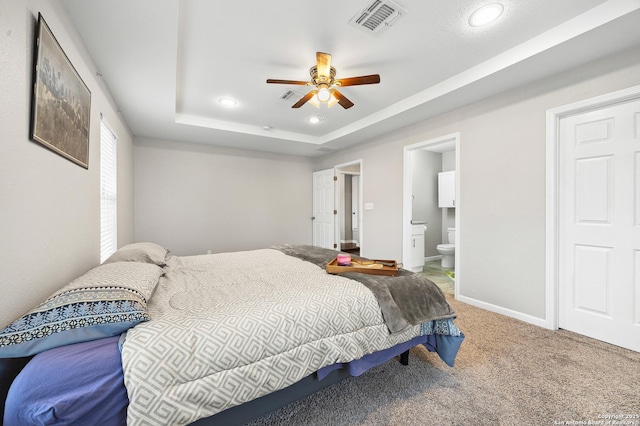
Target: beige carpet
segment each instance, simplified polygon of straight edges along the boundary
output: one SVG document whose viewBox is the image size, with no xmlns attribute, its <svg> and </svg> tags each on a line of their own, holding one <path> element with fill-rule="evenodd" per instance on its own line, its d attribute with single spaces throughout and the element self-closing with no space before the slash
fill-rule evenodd
<svg viewBox="0 0 640 426">
<path fill-rule="evenodd" d="M 607 424 L 606 415 L 632 417 L 613 419 L 609 424 L 640 425 L 640 354 L 565 331 L 551 331 L 473 307 L 450 299 L 459 316 L 456 322 L 466 335 L 454 368 L 449 368 L 434 354 L 421 347 L 411 349 L 410 365 L 405 367 L 393 360 L 356 378 L 349 378 L 331 387 L 285 407 L 250 424 L 252 425 L 516 425 Z M 623 420 L 628 423 L 613 423 Z"/>
</svg>

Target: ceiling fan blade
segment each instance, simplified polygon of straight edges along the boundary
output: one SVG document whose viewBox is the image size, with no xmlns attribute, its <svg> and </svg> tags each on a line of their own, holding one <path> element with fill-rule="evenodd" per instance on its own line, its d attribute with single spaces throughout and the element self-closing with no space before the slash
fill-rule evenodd
<svg viewBox="0 0 640 426">
<path fill-rule="evenodd" d="M 273 79 L 267 79 L 266 82 L 269 83 L 281 84 L 298 85 L 309 85 L 309 83 L 304 81 L 287 80 Z"/>
<path fill-rule="evenodd" d="M 332 92 L 335 97 L 338 101 L 339 104 L 345 109 L 347 109 L 353 106 L 354 104 L 347 98 L 338 91 L 334 89 L 333 88 Z"/>
<path fill-rule="evenodd" d="M 309 92 L 299 100 L 291 107 L 293 108 L 299 108 L 303 105 L 310 100 L 317 91 L 315 90 L 313 90 Z"/>
<path fill-rule="evenodd" d="M 377 73 L 372 75 L 362 76 L 357 77 L 345 78 L 334 81 L 336 85 L 341 87 L 357 85 L 376 84 L 380 83 L 380 77 Z"/>
<path fill-rule="evenodd" d="M 317 52 L 317 72 L 319 77 L 322 76 L 328 79 L 330 78 L 331 62 L 331 55 L 327 53 Z"/>
</svg>

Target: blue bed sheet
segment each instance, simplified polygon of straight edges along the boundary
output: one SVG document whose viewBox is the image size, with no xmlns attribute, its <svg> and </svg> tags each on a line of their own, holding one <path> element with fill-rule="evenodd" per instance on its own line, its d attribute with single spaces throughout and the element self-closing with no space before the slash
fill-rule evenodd
<svg viewBox="0 0 640 426">
<path fill-rule="evenodd" d="M 345 363 L 337 363 L 321 368 L 317 373 L 318 379 L 322 380 L 332 371 L 338 369 L 347 369 L 351 376 L 358 376 L 370 369 L 387 361 L 420 344 L 424 345 L 429 351 L 438 353 L 440 357 L 448 366 L 453 367 L 455 359 L 461 344 L 464 339 L 464 334 L 460 333 L 460 335 L 456 336 L 437 334 L 433 334 L 418 336 L 410 340 L 387 349 L 366 355 L 360 359 Z"/>
<path fill-rule="evenodd" d="M 65 346 L 49 350 L 36 355 L 17 376 L 9 390 L 5 405 L 4 425 L 106 425 L 125 425 L 128 402 L 121 363 L 121 357 L 118 345 L 119 335 L 98 340 Z"/>
</svg>

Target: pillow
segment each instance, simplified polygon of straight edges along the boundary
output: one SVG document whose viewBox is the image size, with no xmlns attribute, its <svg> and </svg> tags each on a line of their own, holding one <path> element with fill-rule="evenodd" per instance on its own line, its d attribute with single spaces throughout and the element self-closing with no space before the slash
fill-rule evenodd
<svg viewBox="0 0 640 426">
<path fill-rule="evenodd" d="M 164 271 L 159 266 L 145 263 L 129 262 L 116 262 L 94 268 L 56 292 L 45 301 L 0 331 L 0 358 L 7 358 L 29 356 L 55 347 L 118 335 L 142 321 L 150 320 L 146 305 Z"/>
<path fill-rule="evenodd" d="M 143 242 L 139 243 L 135 243 L 123 246 L 102 263 L 104 264 L 123 261 L 134 262 L 152 263 L 161 266 L 165 265 L 165 260 L 168 250 L 165 248 L 157 244 L 149 242 Z"/>
</svg>

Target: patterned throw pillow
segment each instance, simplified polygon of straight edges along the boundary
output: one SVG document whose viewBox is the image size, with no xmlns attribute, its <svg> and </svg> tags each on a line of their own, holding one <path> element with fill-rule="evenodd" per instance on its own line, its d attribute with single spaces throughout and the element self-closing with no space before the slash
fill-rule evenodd
<svg viewBox="0 0 640 426">
<path fill-rule="evenodd" d="M 149 242 L 141 242 L 123 246 L 103 262 L 103 264 L 126 261 L 129 262 L 137 262 L 150 263 L 163 266 L 167 263 L 165 261 L 168 250 L 165 248 L 157 244 Z"/>
<path fill-rule="evenodd" d="M 59 346 L 87 341 L 120 334 L 142 321 L 148 320 L 147 303 L 163 273 L 163 269 L 154 264 L 131 262 L 119 262 L 103 265 L 95 268 L 68 284 L 45 301 L 0 331 L 0 358 L 10 358 L 28 356 Z"/>
</svg>

